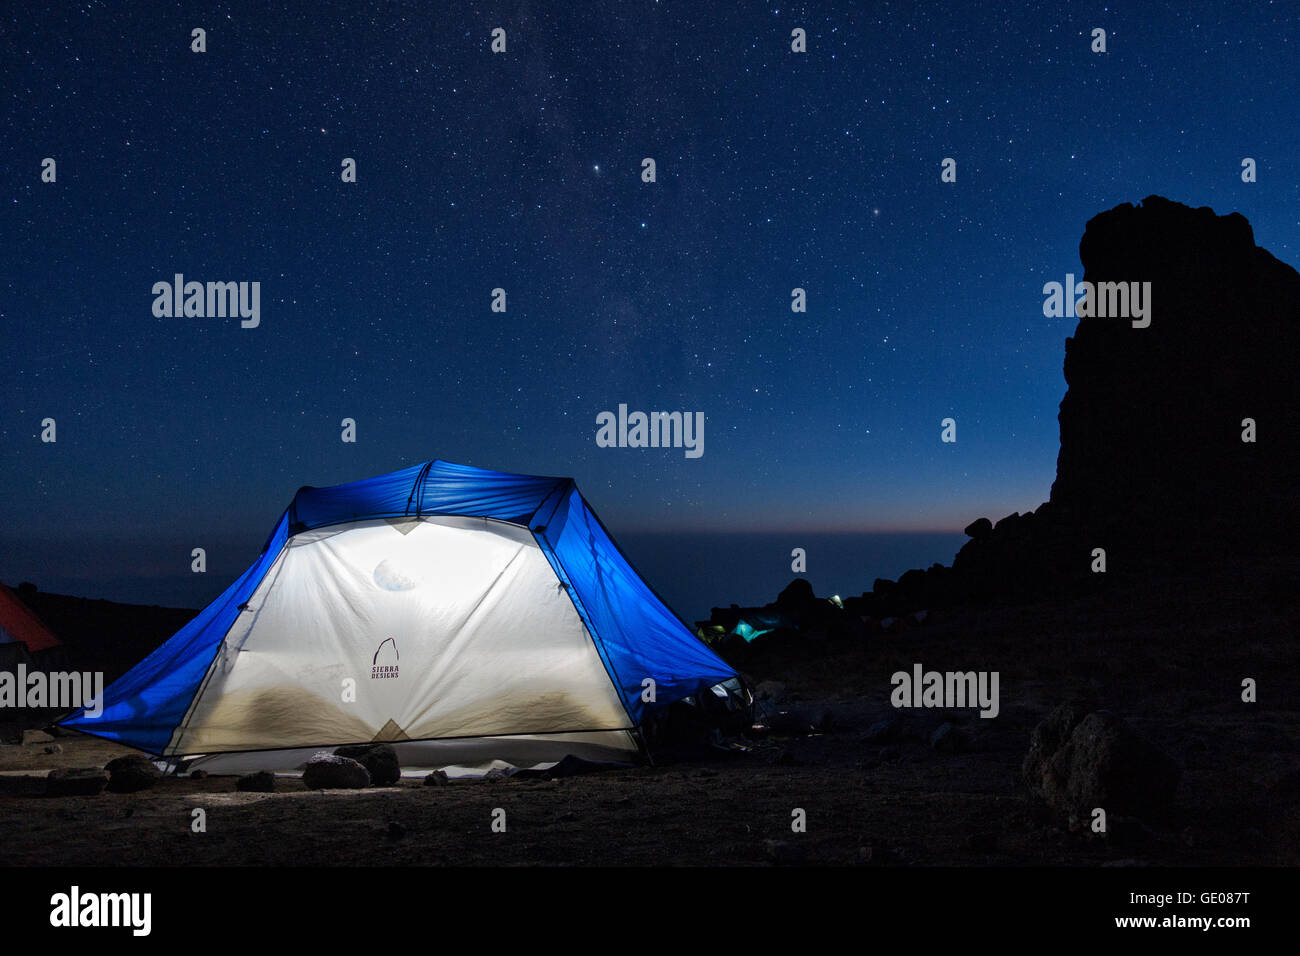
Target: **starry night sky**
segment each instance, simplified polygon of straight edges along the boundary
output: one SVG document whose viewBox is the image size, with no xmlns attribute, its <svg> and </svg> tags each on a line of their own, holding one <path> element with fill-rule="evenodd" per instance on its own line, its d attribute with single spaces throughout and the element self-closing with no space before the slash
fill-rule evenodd
<svg viewBox="0 0 1300 956">
<path fill-rule="evenodd" d="M 223 534 L 246 567 L 296 488 L 368 477 L 433 457 L 522 473 L 572 475 L 612 531 L 958 531 L 971 518 L 1033 508 L 1046 499 L 1055 470 L 1063 345 L 1075 322 L 1042 317 L 1042 283 L 1080 272 L 1077 243 L 1091 215 L 1150 194 L 1246 215 L 1261 246 L 1300 265 L 1296 6 L 1285 3 L 1073 3 L 1053 13 L 1042 4 L 620 2 L 616 3 L 308 4 L 290 15 L 255 5 L 74 4 L 0 19 L 0 347 L 0 578 L 12 583 L 39 570 L 93 577 L 108 560 L 143 578 L 188 569 L 188 546 Z M 679 450 L 597 448 L 595 415 L 618 407 L 705 412 L 705 456 L 691 461 Z M 179 272 L 196 281 L 261 281 L 261 327 L 241 330 L 238 318 L 154 318 L 152 285 Z M 957 419 L 958 443 L 940 443 L 940 419 Z M 1107 29 L 1107 54 L 1090 52 L 1092 27 Z M 57 419 L 57 444 L 39 441 L 43 417 Z M 207 53 L 190 52 L 191 28 L 207 29 Z M 789 51 L 794 27 L 808 30 L 808 53 Z M 808 313 L 791 313 L 792 288 L 807 289 Z M 1240 181 L 1244 156 L 1259 162 L 1258 183 Z M 957 159 L 957 183 L 940 182 L 942 158 Z M 39 181 L 45 156 L 57 159 L 57 184 Z M 357 159 L 358 182 L 340 181 L 342 158 Z M 490 311 L 493 288 L 507 289 L 508 313 Z M 357 420 L 357 443 L 340 442 L 342 418 Z M 488 50 L 495 26 L 507 30 L 507 53 Z M 658 182 L 641 182 L 641 158 L 656 159 Z"/>
</svg>

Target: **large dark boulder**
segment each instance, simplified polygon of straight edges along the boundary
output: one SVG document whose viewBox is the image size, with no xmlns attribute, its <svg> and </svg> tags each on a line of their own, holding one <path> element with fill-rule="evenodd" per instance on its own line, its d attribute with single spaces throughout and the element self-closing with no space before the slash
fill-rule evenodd
<svg viewBox="0 0 1300 956">
<path fill-rule="evenodd" d="M 383 743 L 372 743 L 368 744 L 349 745 L 336 748 L 334 754 L 355 760 L 365 767 L 370 777 L 370 784 L 374 786 L 389 786 L 397 784 L 401 778 L 400 764 L 396 752 L 391 745 Z"/>
<path fill-rule="evenodd" d="M 1031 731 L 1030 748 L 1022 764 L 1022 773 L 1026 784 L 1036 796 L 1043 797 L 1043 779 L 1053 757 L 1064 745 L 1080 722 L 1095 709 L 1090 700 L 1078 698 L 1061 703 Z"/>
<path fill-rule="evenodd" d="M 360 789 L 370 786 L 369 772 L 357 760 L 323 752 L 313 756 L 305 765 L 302 780 L 307 789 Z"/>
<path fill-rule="evenodd" d="M 1060 407 L 1060 449 L 1051 498 L 1096 540 L 1157 550 L 1161 559 L 1197 560 L 1182 545 L 1258 547 L 1259 536 L 1280 542 L 1293 539 L 1300 522 L 1300 458 L 1289 445 L 1300 424 L 1300 407 L 1295 398 L 1295 357 L 1300 348 L 1300 274 L 1255 244 L 1251 225 L 1239 214 L 1218 215 L 1152 195 L 1137 206 L 1124 204 L 1090 219 L 1079 247 L 1086 282 L 1151 282 L 1150 326 L 1140 329 L 1119 318 L 1082 318 L 1066 344 L 1064 371 L 1068 389 Z M 1257 421 L 1257 442 L 1241 441 L 1243 417 Z"/>
<path fill-rule="evenodd" d="M 1054 809 L 1086 818 L 1094 808 L 1101 807 L 1110 815 L 1127 815 L 1145 818 L 1165 814 L 1171 806 L 1180 775 L 1177 762 L 1132 730 L 1121 718 L 1106 711 L 1094 711 L 1078 720 L 1055 752 L 1047 754 L 1051 741 L 1060 736 L 1078 713 L 1073 708 L 1058 708 L 1034 733 L 1034 741 L 1024 769 L 1032 791 Z"/>
<path fill-rule="evenodd" d="M 1221 216 L 1154 196 L 1101 213 L 1088 222 L 1078 250 L 1083 268 L 1075 283 L 1150 283 L 1150 325 L 1135 329 L 1132 317 L 1081 317 L 1065 343 L 1064 372 L 1067 388 L 1059 410 L 1060 446 L 1050 500 L 1031 512 L 1009 515 L 995 524 L 981 517 L 965 528 L 968 539 L 953 560 L 951 574 L 926 594 L 932 606 L 974 600 L 1036 600 L 1099 591 L 1113 578 L 1180 572 L 1199 574 L 1233 552 L 1254 557 L 1289 549 L 1300 534 L 1300 457 L 1291 450 L 1290 437 L 1300 431 L 1300 403 L 1296 399 L 1295 355 L 1300 352 L 1300 273 L 1257 246 L 1249 223 L 1237 213 Z M 907 610 L 889 582 L 878 582 L 873 612 L 894 614 Z M 1091 572 L 1092 549 L 1106 549 L 1107 574 Z M 1242 441 L 1243 419 L 1255 420 L 1255 442 Z"/>
<path fill-rule="evenodd" d="M 163 774 L 148 757 L 142 754 L 130 754 L 110 761 L 104 768 L 109 776 L 107 788 L 110 793 L 134 793 L 151 788 L 163 778 Z"/>
<path fill-rule="evenodd" d="M 776 604 L 781 608 L 799 611 L 805 608 L 816 600 L 815 592 L 810 582 L 803 578 L 795 578 L 786 588 L 781 591 L 776 600 Z"/>
</svg>

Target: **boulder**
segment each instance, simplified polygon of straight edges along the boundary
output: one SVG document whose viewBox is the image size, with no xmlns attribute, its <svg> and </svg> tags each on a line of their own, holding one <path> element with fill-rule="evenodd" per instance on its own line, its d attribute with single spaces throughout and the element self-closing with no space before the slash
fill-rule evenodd
<svg viewBox="0 0 1300 956">
<path fill-rule="evenodd" d="M 95 796 L 102 792 L 110 782 L 109 774 L 105 770 L 97 768 L 60 768 L 49 771 L 45 779 L 45 792 L 47 796 L 55 797 L 78 796 Z"/>
<path fill-rule="evenodd" d="M 1166 570 L 1173 564 L 1199 570 L 1208 552 L 1215 556 L 1235 545 L 1257 555 L 1265 541 L 1291 546 L 1300 513 L 1300 459 L 1285 442 L 1242 442 L 1242 418 L 1269 421 L 1276 435 L 1292 435 L 1300 424 L 1295 394 L 1294 357 L 1300 346 L 1300 274 L 1256 244 L 1251 226 L 1238 212 L 1221 216 L 1152 195 L 1138 205 L 1124 204 L 1090 219 L 1078 248 L 1086 282 L 1149 280 L 1153 295 L 1148 328 L 1134 328 L 1126 318 L 1083 317 L 1066 343 L 1064 370 L 1067 390 L 1060 406 L 1060 450 L 1051 501 L 1098 534 L 1109 526 L 1116 553 L 1131 546 Z M 1177 419 L 1177 430 L 1161 426 Z"/>
<path fill-rule="evenodd" d="M 104 768 L 109 774 L 107 790 L 114 793 L 134 793 L 151 788 L 163 778 L 163 772 L 156 767 L 150 758 L 142 754 L 130 754 L 110 761 Z"/>
<path fill-rule="evenodd" d="M 371 786 L 389 786 L 397 784 L 401 778 L 400 762 L 393 747 L 385 743 L 369 743 L 371 744 L 350 745 L 337 748 L 334 753 L 339 756 L 355 760 L 365 767 L 370 777 Z"/>
<path fill-rule="evenodd" d="M 811 582 L 803 578 L 795 578 L 786 588 L 781 591 L 776 600 L 776 604 L 780 607 L 795 610 L 801 609 L 817 600 Z"/>
<path fill-rule="evenodd" d="M 313 756 L 305 765 L 302 780 L 309 789 L 361 789 L 370 785 L 369 773 L 363 765 L 353 759 L 322 752 Z"/>
<path fill-rule="evenodd" d="M 1013 513 L 999 520 L 993 527 L 994 533 L 1009 534 L 1021 524 L 1021 516 L 1019 512 L 1013 512 Z"/>
<path fill-rule="evenodd" d="M 1075 698 L 1060 704 L 1031 731 L 1030 748 L 1022 764 L 1022 775 L 1031 792 L 1039 797 L 1043 797 L 1043 779 L 1051 759 L 1061 748 L 1079 723 L 1095 709 L 1091 701 L 1081 698 Z"/>
<path fill-rule="evenodd" d="M 1173 759 L 1140 736 L 1118 717 L 1106 711 L 1094 711 L 1079 720 L 1060 747 L 1049 756 L 1045 756 L 1045 746 L 1067 721 L 1059 718 L 1056 726 L 1034 734 L 1040 746 L 1036 764 L 1026 758 L 1026 776 L 1034 792 L 1054 809 L 1083 816 L 1089 816 L 1093 808 L 1102 807 L 1109 816 L 1123 815 L 1144 818 L 1164 814 L 1172 803 L 1181 771 Z"/>
</svg>

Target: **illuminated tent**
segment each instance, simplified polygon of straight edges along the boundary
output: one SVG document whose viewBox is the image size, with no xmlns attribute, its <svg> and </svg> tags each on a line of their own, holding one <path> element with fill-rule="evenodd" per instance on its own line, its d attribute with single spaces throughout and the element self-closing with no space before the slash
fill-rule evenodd
<svg viewBox="0 0 1300 956">
<path fill-rule="evenodd" d="M 404 768 L 473 765 L 499 759 L 521 767 L 558 760 L 568 754 L 590 759 L 622 759 L 637 751 L 639 727 L 669 704 L 734 678 L 736 673 L 703 645 L 635 573 L 570 479 L 509 474 L 435 461 L 367 480 L 297 492 L 253 566 L 177 634 L 105 690 L 103 714 L 95 719 L 78 710 L 63 725 L 210 771 L 294 770 L 320 749 L 375 740 L 394 745 Z"/>
<path fill-rule="evenodd" d="M 10 669 L 19 662 L 39 665 L 62 647 L 58 640 L 32 611 L 8 588 L 0 583 L 0 669 Z"/>
</svg>

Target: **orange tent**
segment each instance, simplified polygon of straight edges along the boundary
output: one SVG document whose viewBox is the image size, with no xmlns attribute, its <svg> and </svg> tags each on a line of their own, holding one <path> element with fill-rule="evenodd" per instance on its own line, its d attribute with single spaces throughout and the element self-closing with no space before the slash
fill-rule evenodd
<svg viewBox="0 0 1300 956">
<path fill-rule="evenodd" d="M 0 583 L 0 644 L 19 642 L 26 645 L 28 652 L 33 653 L 57 646 L 61 643 L 46 627 L 40 620 L 9 588 Z"/>
</svg>

